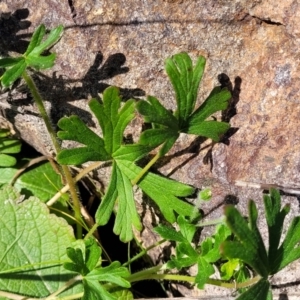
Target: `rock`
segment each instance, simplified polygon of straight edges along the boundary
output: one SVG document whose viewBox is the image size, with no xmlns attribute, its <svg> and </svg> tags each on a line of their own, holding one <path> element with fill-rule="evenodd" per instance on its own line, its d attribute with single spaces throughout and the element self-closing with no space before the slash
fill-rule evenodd
<svg viewBox="0 0 300 300">
<path fill-rule="evenodd" d="M 51 50 L 57 54 L 57 64 L 52 70 L 36 75 L 36 81 L 48 103 L 54 125 L 61 116 L 77 113 L 94 129 L 96 124 L 88 109 L 86 99 L 97 96 L 109 85 L 119 86 L 125 98 L 155 95 L 170 109 L 175 109 L 174 94 L 163 68 L 165 58 L 181 51 L 186 51 L 195 59 L 199 54 L 207 57 L 207 66 L 199 94 L 199 104 L 215 85 L 229 86 L 233 94 L 231 106 L 222 116 L 229 121 L 234 129 L 222 142 L 211 147 L 209 141 L 196 140 L 192 137 L 182 136 L 168 157 L 158 165 L 160 171 L 182 181 L 200 188 L 210 186 L 213 192 L 213 201 L 203 208 L 208 217 L 216 217 L 221 214 L 225 196 L 231 195 L 240 201 L 238 206 L 246 215 L 247 211 L 246 201 L 250 198 L 255 199 L 261 208 L 261 191 L 247 187 L 235 187 L 235 181 L 275 184 L 288 187 L 300 187 L 300 136 L 298 131 L 300 110 L 299 47 L 300 4 L 293 0 L 277 2 L 269 0 L 206 1 L 202 0 L 160 1 L 106 1 L 83 0 L 63 1 L 47 0 L 40 2 L 33 0 L 13 1 L 5 0 L 0 3 L 2 26 L 0 44 L 2 54 L 21 51 L 35 28 L 42 23 L 51 28 L 60 24 L 65 25 L 65 32 L 60 42 Z M 18 92 L 10 103 L 11 109 L 5 109 L 5 116 L 13 122 L 20 135 L 43 154 L 52 154 L 51 143 L 46 133 L 42 130 L 43 126 L 25 92 Z M 285 201 L 291 201 L 294 214 L 299 212 L 298 203 L 296 197 L 286 197 Z M 22 104 L 24 113 L 16 112 L 13 108 Z M 202 162 L 210 158 L 211 165 Z M 175 154 L 184 148 L 180 156 Z M 293 287 L 294 292 L 300 288 Z"/>
</svg>

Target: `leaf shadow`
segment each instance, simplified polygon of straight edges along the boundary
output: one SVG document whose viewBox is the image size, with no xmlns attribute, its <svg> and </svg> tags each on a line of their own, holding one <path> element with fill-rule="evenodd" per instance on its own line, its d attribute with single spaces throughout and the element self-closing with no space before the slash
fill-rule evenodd
<svg viewBox="0 0 300 300">
<path fill-rule="evenodd" d="M 29 28 L 31 25 L 31 21 L 25 20 L 29 15 L 29 10 L 26 8 L 22 9 L 17 9 L 14 13 L 9 12 L 0 14 L 0 56 L 8 56 L 10 51 L 13 51 L 19 53 L 24 53 L 29 43 L 28 41 L 23 38 L 29 38 L 31 34 L 16 34 L 20 31 Z"/>
<path fill-rule="evenodd" d="M 56 124 L 59 119 L 67 114 L 78 114 L 89 126 L 94 126 L 90 112 L 70 104 L 73 101 L 94 98 L 100 99 L 99 94 L 103 92 L 110 85 L 102 81 L 107 80 L 119 75 L 129 72 L 129 67 L 125 66 L 126 58 L 123 53 L 117 53 L 110 55 L 105 61 L 102 52 L 97 52 L 91 66 L 86 70 L 85 75 L 81 78 L 73 78 L 53 72 L 51 77 L 37 71 L 33 71 L 33 78 L 40 92 L 44 99 L 51 103 L 50 114 L 53 123 Z M 25 20 L 29 14 L 29 9 L 20 9 L 12 13 L 1 14 L 0 19 L 0 55 L 8 57 L 10 51 L 24 53 L 29 43 L 25 38 L 29 39 L 32 34 L 24 34 L 18 35 L 17 32 L 30 27 L 31 22 Z M 5 115 L 10 119 L 14 119 L 16 113 L 22 113 L 38 115 L 36 112 L 27 110 L 22 112 L 21 107 L 28 105 L 32 102 L 32 98 L 27 88 L 21 85 L 19 79 L 8 93 L 7 99 L 11 106 L 5 109 Z M 125 101 L 131 98 L 137 98 L 146 95 L 142 89 L 119 88 L 122 100 Z"/>
</svg>

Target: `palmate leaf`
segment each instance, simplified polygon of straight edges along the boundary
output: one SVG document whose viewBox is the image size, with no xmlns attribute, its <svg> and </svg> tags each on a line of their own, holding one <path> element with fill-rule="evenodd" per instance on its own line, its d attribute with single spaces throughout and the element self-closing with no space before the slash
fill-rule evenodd
<svg viewBox="0 0 300 300">
<path fill-rule="evenodd" d="M 239 241 L 228 241 L 224 242 L 221 249 L 226 257 L 232 258 L 236 258 L 240 259 L 248 264 L 259 274 L 263 277 L 266 277 L 268 274 L 268 259 L 266 250 L 263 244 L 260 244 L 262 240 L 260 234 L 258 237 L 256 230 L 252 230 L 248 226 L 247 220 L 245 220 L 234 206 L 226 206 L 225 211 L 226 221 L 228 226 L 231 230 L 237 237 Z"/>
<path fill-rule="evenodd" d="M 72 262 L 68 262 L 63 265 L 65 269 L 82 275 L 82 279 L 84 291 L 83 299 L 89 300 L 92 299 L 107 299 L 112 300 L 116 298 L 105 289 L 100 282 L 108 282 L 124 288 L 130 288 L 130 283 L 125 278 L 130 275 L 129 271 L 118 262 L 117 261 L 113 262 L 107 267 L 101 267 L 101 258 L 101 249 L 92 237 L 88 240 L 83 242 L 80 240 L 76 242 L 81 242 L 76 246 L 67 248 L 67 254 Z"/>
<path fill-rule="evenodd" d="M 14 81 L 21 77 L 23 73 L 27 67 L 32 67 L 36 69 L 44 69 L 51 68 L 54 64 L 55 58 L 55 54 L 51 54 L 46 56 L 41 56 L 45 50 L 49 49 L 52 46 L 61 38 L 63 31 L 63 26 L 61 25 L 51 30 L 46 40 L 42 42 L 44 35 L 45 37 L 46 30 L 44 25 L 40 25 L 35 31 L 32 37 L 25 53 L 21 57 L 13 58 L 6 58 L 0 59 L 0 68 L 6 68 L 6 70 L 1 77 L 1 84 L 5 87 L 12 85 Z"/>
<path fill-rule="evenodd" d="M 213 139 L 215 141 L 219 141 L 221 136 L 231 127 L 228 123 L 211 120 L 205 120 L 218 111 L 226 109 L 231 95 L 227 89 L 223 89 L 216 87 L 200 107 L 194 111 L 200 82 L 204 71 L 205 63 L 205 58 L 200 55 L 194 68 L 192 62 L 187 53 L 180 53 L 166 60 L 165 68 L 173 86 L 176 95 L 177 109 L 174 114 L 162 106 L 156 98 L 148 96 L 147 101 L 139 101 L 137 108 L 140 114 L 144 116 L 145 122 L 155 124 L 154 128 L 144 131 L 140 139 L 140 143 L 145 144 L 150 141 L 157 146 L 160 144 L 165 143 L 162 155 L 165 154 L 173 145 L 178 137 L 180 132 L 197 135 Z"/>
<path fill-rule="evenodd" d="M 193 213 L 194 209 L 192 205 L 181 200 L 177 197 L 186 197 L 190 195 L 194 192 L 194 188 L 190 186 L 171 180 L 149 172 L 136 184 L 159 206 L 160 210 L 164 216 L 170 223 L 174 223 L 176 220 L 174 212 L 180 215 L 185 216 L 189 216 Z M 129 161 L 121 160 L 116 160 L 116 162 L 121 171 L 131 180 L 135 179 L 141 171 L 141 168 Z"/>
<path fill-rule="evenodd" d="M 61 119 L 57 125 L 64 130 L 58 132 L 59 139 L 68 140 L 73 140 L 86 146 L 70 149 L 64 149 L 58 155 L 58 162 L 65 164 L 80 164 L 90 160 L 104 161 L 113 160 L 113 165 L 110 183 L 107 191 L 96 213 L 96 220 L 99 225 L 103 225 L 107 223 L 116 204 L 117 204 L 117 212 L 114 229 L 114 232 L 119 235 L 122 241 L 128 241 L 133 238 L 132 225 L 139 230 L 142 228 L 140 220 L 136 210 L 133 194 L 131 179 L 121 170 L 116 162 L 116 158 L 120 161 L 125 160 L 132 164 L 136 160 L 146 155 L 149 151 L 153 149 L 153 146 L 136 144 L 132 145 L 122 145 L 123 139 L 123 133 L 127 125 L 134 118 L 134 100 L 127 101 L 122 107 L 118 89 L 114 87 L 110 87 L 104 91 L 102 104 L 95 99 L 92 99 L 89 104 L 91 109 L 97 118 L 103 133 L 103 137 L 99 136 L 90 129 L 76 116 Z"/>
<path fill-rule="evenodd" d="M 237 258 L 251 266 L 257 273 L 263 277 L 260 281 L 238 298 L 243 300 L 252 299 L 271 299 L 271 294 L 268 292 L 270 283 L 266 280 L 268 276 L 276 273 L 295 260 L 300 258 L 300 217 L 295 217 L 289 227 L 286 236 L 279 247 L 281 238 L 284 220 L 289 211 L 289 205 L 285 205 L 282 209 L 280 194 L 277 190 L 271 188 L 270 195 L 264 195 L 265 212 L 269 234 L 269 250 L 267 252 L 260 233 L 257 226 L 258 213 L 254 201 L 249 201 L 249 224 L 233 206 L 229 206 L 225 208 L 226 222 L 236 236 L 238 240 L 224 242 L 221 248 L 225 256 L 232 259 Z"/>
</svg>

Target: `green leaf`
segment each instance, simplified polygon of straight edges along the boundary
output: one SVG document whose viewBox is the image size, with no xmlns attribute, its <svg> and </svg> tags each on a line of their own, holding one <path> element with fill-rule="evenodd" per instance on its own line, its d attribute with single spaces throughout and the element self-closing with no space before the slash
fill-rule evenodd
<svg viewBox="0 0 300 300">
<path fill-rule="evenodd" d="M 65 149 L 60 152 L 57 157 L 59 163 L 64 164 L 81 164 L 88 161 L 102 161 L 109 160 L 110 156 L 107 152 L 104 147 L 104 140 L 91 130 L 87 126 L 78 116 L 73 116 L 69 117 L 65 117 L 59 120 L 58 125 L 63 131 L 59 131 L 57 134 L 60 139 L 65 140 L 73 140 L 86 145 L 86 147 L 82 147 L 70 149 Z"/>
<path fill-rule="evenodd" d="M 33 42 L 34 48 L 31 52 L 30 50 L 32 46 L 30 44 L 29 47 L 30 49 L 26 51 L 26 56 L 32 55 L 35 56 L 39 56 L 44 51 L 54 45 L 61 37 L 63 33 L 63 29 L 64 29 L 62 25 L 60 25 L 55 28 L 51 30 L 47 38 L 44 42 L 40 43 L 41 39 L 44 35 L 44 29 L 42 26 L 40 29 L 38 28 L 36 37 L 37 37 L 36 41 Z"/>
<path fill-rule="evenodd" d="M 189 126 L 205 121 L 207 118 L 216 112 L 227 108 L 229 99 L 231 98 L 231 93 L 225 88 L 221 89 L 221 87 L 215 87 L 208 97 L 202 104 L 199 108 L 197 108 L 189 118 L 188 120 Z"/>
<path fill-rule="evenodd" d="M 35 68 L 39 70 L 40 69 L 44 69 L 51 68 L 54 64 L 56 56 L 53 52 L 52 54 L 51 54 L 47 56 L 30 55 L 26 57 L 26 62 L 27 66 L 30 66 Z"/>
<path fill-rule="evenodd" d="M 102 199 L 101 203 L 96 212 L 95 217 L 97 224 L 101 225 L 105 225 L 108 222 L 114 207 L 118 195 L 117 186 L 117 171 L 116 169 L 117 167 L 115 163 L 113 163 L 109 186 L 103 198 Z"/>
<path fill-rule="evenodd" d="M 46 202 L 52 198 L 54 194 L 55 194 L 64 186 L 61 176 L 54 171 L 53 168 L 49 162 L 47 162 L 34 167 L 29 169 L 25 172 L 20 175 L 16 181 L 14 185 L 17 189 L 28 197 L 32 195 L 38 197 L 41 201 Z M 67 198 L 63 198 L 64 202 Z"/>
<path fill-rule="evenodd" d="M 178 216 L 177 220 L 178 226 L 179 224 L 180 231 L 183 236 L 187 241 L 191 243 L 191 242 L 193 238 L 197 228 L 196 227 L 194 224 L 192 224 L 186 220 L 183 216 Z"/>
<path fill-rule="evenodd" d="M 197 97 L 197 93 L 200 81 L 201 81 L 205 66 L 206 59 L 202 56 L 199 56 L 195 68 L 193 69 L 192 61 L 188 54 L 183 52 L 175 55 L 171 58 L 168 58 L 165 63 L 165 68 L 168 75 L 175 91 L 176 97 L 177 107 L 177 111 L 176 115 L 178 116 L 179 124 L 180 124 L 187 119 L 194 109 Z"/>
<path fill-rule="evenodd" d="M 128 177 L 123 174 L 120 169 L 116 165 L 117 180 L 118 204 L 118 208 L 115 222 L 113 231 L 114 230 L 115 234 L 120 235 L 120 239 L 124 242 L 130 241 L 133 237 L 132 228 L 132 224 L 138 230 L 142 230 L 142 225 L 138 214 L 136 210 L 133 193 L 132 185 Z"/>
<path fill-rule="evenodd" d="M 270 287 L 270 285 L 269 281 L 262 278 L 262 279 L 252 286 L 245 292 L 239 296 L 236 300 L 267 300 L 268 295 Z"/>
<path fill-rule="evenodd" d="M 24 54 L 24 56 L 26 56 L 31 53 L 31 52 L 35 47 L 39 46 L 45 34 L 46 30 L 44 25 L 42 23 L 34 32 L 31 39 L 26 51 Z"/>
<path fill-rule="evenodd" d="M 153 148 L 154 147 L 147 145 L 133 144 L 131 145 L 124 145 L 122 146 L 117 150 L 113 153 L 113 158 L 119 160 L 125 160 L 132 161 L 132 162 L 140 159 L 149 153 Z"/>
<path fill-rule="evenodd" d="M 178 131 L 178 125 L 176 117 L 160 103 L 156 98 L 148 95 L 147 100 L 148 102 L 141 100 L 137 103 L 136 107 L 139 113 L 143 115 L 145 118 L 145 122 L 150 123 L 154 123 L 166 126 L 171 128 L 173 127 L 175 132 Z"/>
<path fill-rule="evenodd" d="M 120 263 L 116 261 L 113 261 L 109 266 L 100 268 L 97 268 L 88 273 L 85 277 L 86 280 L 95 280 L 99 281 L 110 282 L 125 288 L 130 288 L 130 283 L 126 280 L 124 278 L 128 277 L 130 274 L 127 268 L 123 267 L 122 268 Z"/>
<path fill-rule="evenodd" d="M 237 259 L 231 259 L 229 260 L 221 266 L 221 276 L 222 280 L 226 280 L 227 281 L 231 279 L 234 274 L 235 268 L 236 270 L 239 265 L 239 260 Z"/>
<path fill-rule="evenodd" d="M 155 129 L 150 129 L 146 130 L 141 134 L 140 138 L 139 143 L 143 145 L 148 145 L 153 147 L 153 148 L 158 146 L 162 144 L 168 140 L 172 142 L 168 148 L 170 149 L 173 145 L 178 137 L 179 137 L 179 133 L 173 130 L 174 129 L 164 128 L 153 128 Z"/>
<path fill-rule="evenodd" d="M 178 197 L 185 197 L 192 194 L 195 191 L 192 187 L 151 173 L 147 173 L 137 184 L 152 200 L 156 202 L 164 216 L 170 223 L 174 223 L 176 219 L 174 213 L 174 211 L 181 215 L 185 216 L 189 216 L 193 213 L 194 209 L 192 205 L 185 202 L 179 199 Z M 131 180 L 135 179 L 142 169 L 128 161 L 123 160 L 117 161 L 118 166 L 123 173 Z"/>
<path fill-rule="evenodd" d="M 271 271 L 271 275 L 276 273 L 292 262 L 300 258 L 300 248 L 299 244 L 300 240 L 300 217 L 295 217 L 289 227 L 285 238 L 283 242 L 279 248 L 276 252 L 276 257 L 274 257 L 274 261 L 270 263 L 272 267 Z M 272 249 L 272 251 L 276 251 L 274 250 Z"/>
<path fill-rule="evenodd" d="M 98 299 L 105 300 L 115 300 L 116 298 L 108 292 L 105 289 L 97 280 L 89 280 L 83 279 L 84 293 L 84 297 L 83 295 L 82 300 L 100 300 Z"/>
<path fill-rule="evenodd" d="M 277 268 L 278 266 L 275 267 L 274 262 L 279 262 L 276 258 L 278 255 L 277 250 L 279 246 L 281 235 L 282 233 L 284 220 L 290 209 L 289 205 L 284 206 L 281 211 L 281 200 L 279 191 L 274 189 L 270 189 L 270 195 L 264 195 L 264 199 L 265 213 L 268 226 L 269 236 L 269 249 L 268 253 L 269 257 L 269 265 L 274 267 L 274 271 L 278 272 Z"/>
<path fill-rule="evenodd" d="M 88 240 L 84 240 L 86 247 L 86 260 L 85 258 L 87 268 L 91 271 L 92 270 L 98 266 L 98 264 L 101 264 L 101 255 L 102 251 L 101 249 L 94 238 L 89 238 Z"/>
<path fill-rule="evenodd" d="M 268 258 L 266 252 L 265 247 L 261 245 L 261 238 L 258 238 L 257 233 L 251 230 L 248 226 L 246 221 L 234 206 L 229 205 L 225 209 L 226 222 L 228 226 L 231 230 L 237 237 L 240 241 L 225 241 L 222 246 L 222 250 L 224 255 L 229 258 L 236 258 L 240 259 L 248 264 L 259 274 L 263 277 L 266 277 L 268 274 Z"/>
<path fill-rule="evenodd" d="M 90 108 L 93 112 L 97 118 L 102 130 L 105 143 L 105 148 L 108 153 L 112 155 L 115 151 L 119 149 L 122 144 L 123 140 L 123 134 L 126 127 L 133 118 L 134 116 L 134 112 L 135 104 L 134 100 L 128 100 L 120 110 L 121 99 L 119 95 L 119 90 L 115 87 L 109 87 L 104 91 L 103 96 L 103 104 L 100 104 L 96 99 L 92 99 L 89 104 Z"/>
<path fill-rule="evenodd" d="M 226 225 L 222 224 L 216 227 L 216 231 L 212 238 L 206 238 L 209 239 L 213 239 L 211 243 L 213 245 L 211 249 L 206 249 L 209 251 L 204 251 L 204 249 L 202 249 L 202 255 L 208 262 L 213 263 L 220 259 L 221 258 L 220 249 L 221 244 L 231 235 L 231 233 L 229 229 Z"/>
<path fill-rule="evenodd" d="M 1 221 L 0 250 L 1 255 L 0 260 L 0 290 L 5 291 L 29 297 L 41 298 L 46 297 L 60 288 L 69 280 L 75 276 L 75 274 L 64 269 L 60 263 L 67 260 L 66 249 L 75 239 L 72 228 L 68 225 L 66 221 L 49 213 L 47 206 L 37 199 L 32 198 L 20 203 L 22 200 L 16 190 L 8 186 L 2 189 L 0 196 L 0 204 L 2 211 Z M 78 283 L 62 294 L 64 296 L 82 292 L 82 285 Z"/>
<path fill-rule="evenodd" d="M 205 63 L 205 58 L 201 56 L 198 59 L 195 67 L 193 68 L 192 60 L 187 53 L 180 53 L 170 58 L 168 58 L 165 65 L 166 71 L 170 79 L 176 94 L 177 110 L 174 115 L 160 104 L 156 98 L 152 97 L 148 97 L 148 102 L 144 101 L 140 101 L 137 105 L 138 112 L 144 116 L 145 122 L 149 122 L 156 125 L 153 129 L 149 129 L 143 132 L 140 139 L 140 143 L 145 144 L 150 143 L 155 147 L 165 142 L 165 149 L 161 150 L 164 155 L 173 145 L 178 137 L 180 132 L 197 135 L 213 139 L 214 141 L 219 142 L 220 138 L 230 127 L 229 123 L 205 120 L 217 111 L 226 109 L 231 95 L 227 89 L 223 89 L 216 87 L 200 107 L 194 111 L 199 85 L 204 71 Z"/>
<path fill-rule="evenodd" d="M 22 59 L 11 67 L 12 68 L 7 69 L 3 75 L 1 77 L 1 82 L 4 87 L 9 87 L 14 81 L 20 77 L 25 70 L 26 68 L 26 63 L 24 59 Z"/>
<path fill-rule="evenodd" d="M 11 154 L 19 153 L 21 149 L 21 146 L 22 144 L 20 140 L 12 138 L 0 138 L 0 153 Z"/>
<path fill-rule="evenodd" d="M 11 167 L 15 165 L 17 161 L 16 158 L 13 157 L 9 155 L 5 154 L 0 154 L 0 167 Z M 2 170 L 1 171 L 2 173 Z"/>
<path fill-rule="evenodd" d="M 119 288 L 114 290 L 111 293 L 116 299 L 121 300 L 132 300 L 134 299 L 133 295 L 130 290 L 126 289 Z"/>
<path fill-rule="evenodd" d="M 227 132 L 230 127 L 229 123 L 214 121 L 204 121 L 199 123 L 189 124 L 189 125 L 186 132 L 189 134 L 193 134 L 209 138 L 217 142 L 219 141 L 221 136 Z"/>
<path fill-rule="evenodd" d="M 5 68 L 14 66 L 16 64 L 22 60 L 24 59 L 21 57 L 11 58 L 13 57 L 7 57 L 9 58 L 4 58 L 0 59 L 0 68 Z"/>
<path fill-rule="evenodd" d="M 157 233 L 163 238 L 167 240 L 181 242 L 185 242 L 186 240 L 186 239 L 181 233 L 174 230 L 174 229 L 160 224 L 160 225 L 154 228 L 153 230 Z"/>
<path fill-rule="evenodd" d="M 105 225 L 108 221 L 116 201 L 118 199 L 118 205 L 116 218 L 114 228 L 114 232 L 119 235 L 122 241 L 130 241 L 133 237 L 132 229 L 132 225 L 136 227 L 137 230 L 141 230 L 142 226 L 139 217 L 137 213 L 133 196 L 133 192 L 131 183 L 128 177 L 124 175 L 118 167 L 118 166 L 114 161 L 110 184 L 106 193 L 96 213 L 96 220 L 99 225 Z"/>
<path fill-rule="evenodd" d="M 198 260 L 198 271 L 197 275 L 195 279 L 195 283 L 197 283 L 197 287 L 200 289 L 203 289 L 205 284 L 210 276 L 214 274 L 215 272 L 215 271 L 212 265 L 204 258 L 200 256 Z"/>
</svg>

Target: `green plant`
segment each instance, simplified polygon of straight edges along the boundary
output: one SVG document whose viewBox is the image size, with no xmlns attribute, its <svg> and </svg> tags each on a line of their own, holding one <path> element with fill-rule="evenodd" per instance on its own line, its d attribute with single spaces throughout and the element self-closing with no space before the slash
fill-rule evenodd
<svg viewBox="0 0 300 300">
<path fill-rule="evenodd" d="M 222 223 L 216 227 L 215 233 L 199 244 L 193 242 L 197 227 L 206 225 L 198 221 L 201 216 L 195 207 L 182 199 L 195 192 L 193 187 L 153 173 L 149 169 L 171 149 L 181 133 L 203 136 L 217 142 L 228 129 L 230 124 L 208 118 L 218 111 L 226 109 L 231 96 L 228 90 L 216 87 L 199 107 L 195 108 L 199 85 L 205 68 L 205 57 L 199 57 L 194 67 L 188 54 L 180 53 L 166 60 L 166 71 L 174 88 L 177 108 L 173 114 L 154 97 L 150 96 L 138 102 L 132 99 L 123 104 L 117 87 L 110 87 L 105 90 L 101 102 L 93 98 L 88 104 L 97 119 L 102 131 L 102 136 L 95 133 L 77 116 L 64 117 L 57 123 L 60 130 L 56 136 L 43 105 L 43 100 L 26 68 L 43 69 L 52 67 L 55 57 L 54 53 L 44 56 L 44 51 L 57 42 L 61 36 L 63 28 L 60 26 L 52 30 L 44 41 L 45 29 L 42 24 L 34 33 L 27 50 L 21 57 L 0 59 L 0 67 L 6 69 L 0 79 L 4 87 L 10 86 L 21 75 L 28 86 L 44 120 L 56 151 L 56 158 L 61 176 L 52 169 L 53 162 L 40 165 L 15 178 L 18 174 L 18 166 L 2 168 L 0 204 L 4 216 L 1 220 L 0 248 L 2 255 L 0 261 L 0 297 L 12 299 L 38 299 L 133 299 L 130 289 L 132 283 L 148 279 L 186 281 L 203 288 L 206 283 L 231 288 L 237 287 L 243 292 L 239 299 L 266 299 L 269 291 L 268 276 L 277 272 L 299 256 L 295 247 L 300 239 L 299 219 L 295 218 L 283 243 L 278 248 L 284 218 L 288 211 L 286 207 L 281 211 L 279 193 L 271 189 L 271 196 L 265 196 L 265 207 L 270 236 L 270 247 L 268 253 L 264 247 L 259 231 L 256 226 L 257 213 L 254 203 L 250 202 L 249 225 L 234 207 L 227 207 L 225 211 L 226 225 L 223 218 L 208 224 Z M 98 227 L 107 223 L 113 212 L 116 216 L 114 231 L 124 243 L 134 239 L 133 226 L 140 231 L 142 226 L 134 200 L 134 186 L 137 186 L 155 202 L 169 225 L 159 225 L 155 230 L 163 239 L 129 259 L 122 265 L 117 261 L 105 261 L 101 244 L 93 235 Z M 78 198 L 75 183 L 92 170 L 104 164 L 111 163 L 110 182 L 95 215 L 95 225 L 82 216 L 83 208 Z M 129 266 L 150 250 L 168 240 L 176 243 L 176 255 L 165 264 L 156 266 L 131 274 Z M 135 109 L 143 116 L 146 123 L 150 123 L 151 128 L 142 132 L 138 143 L 128 144 L 123 143 L 125 127 L 135 118 Z M 198 272 L 195 277 L 172 274 L 169 270 L 180 270 L 197 264 Z M 79 165 L 91 161 L 96 161 L 73 178 L 67 165 Z M 83 145 L 61 150 L 60 140 L 71 140 Z M 211 194 L 210 189 L 199 193 L 199 201 L 209 201 Z M 77 225 L 77 240 L 71 228 L 62 216 Z M 31 185 L 37 176 L 45 181 L 38 186 Z M 218 269 L 222 277 L 218 280 L 209 278 Z M 250 267 L 259 275 L 250 279 Z M 59 217 L 49 213 L 48 207 L 55 212 L 59 211 Z M 178 222 L 179 232 L 170 225 Z M 82 227 L 88 232 L 82 237 Z M 70 201 L 66 194 L 70 190 Z M 6 132 L 1 138 L 7 139 Z M 157 151 L 152 158 L 149 154 Z M 67 184 L 60 180 L 63 176 Z M 74 210 L 74 218 L 69 209 Z"/>
<path fill-rule="evenodd" d="M 16 158 L 10 155 L 11 154 L 15 154 L 20 152 L 21 148 L 21 142 L 17 139 L 11 136 L 10 131 L 9 129 L 4 128 L 0 128 L 0 167 L 10 167 L 15 165 L 16 163 Z"/>
</svg>

